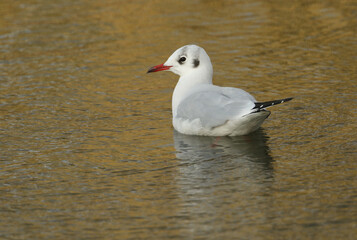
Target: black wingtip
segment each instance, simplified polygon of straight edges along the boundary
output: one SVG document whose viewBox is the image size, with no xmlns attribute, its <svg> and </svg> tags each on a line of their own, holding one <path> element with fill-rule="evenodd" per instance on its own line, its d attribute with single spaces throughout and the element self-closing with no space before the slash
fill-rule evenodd
<svg viewBox="0 0 357 240">
<path fill-rule="evenodd" d="M 283 98 L 283 102 L 285 102 L 289 101 L 293 99 L 292 97 L 284 99 Z"/>
<path fill-rule="evenodd" d="M 272 106 L 277 105 L 282 103 L 287 102 L 293 99 L 294 98 L 286 98 L 284 99 L 276 100 L 264 102 L 257 102 L 255 103 L 255 107 L 252 109 L 258 109 L 259 112 L 261 108 L 262 109 Z"/>
</svg>

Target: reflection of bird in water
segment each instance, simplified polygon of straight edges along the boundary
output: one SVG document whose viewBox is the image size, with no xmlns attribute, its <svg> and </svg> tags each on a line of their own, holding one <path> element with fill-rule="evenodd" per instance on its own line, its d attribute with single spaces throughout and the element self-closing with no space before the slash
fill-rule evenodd
<svg viewBox="0 0 357 240">
<path fill-rule="evenodd" d="M 257 216 L 264 218 L 271 206 L 271 186 L 274 181 L 273 174 L 273 161 L 269 153 L 269 149 L 266 143 L 268 138 L 261 129 L 249 135 L 236 137 L 208 137 L 184 135 L 174 131 L 174 145 L 177 151 L 176 157 L 181 160 L 174 178 L 183 207 L 176 213 L 184 219 L 189 219 L 187 225 L 194 236 L 202 232 L 212 232 L 216 230 L 239 226 L 247 222 L 255 222 Z"/>
<path fill-rule="evenodd" d="M 268 138 L 261 128 L 260 130 L 245 136 L 227 137 L 216 137 L 194 136 L 181 134 L 174 130 L 174 141 L 175 149 L 177 150 L 176 157 L 182 160 L 186 160 L 190 163 L 197 163 L 197 161 L 203 161 L 215 159 L 234 159 L 239 162 L 246 161 L 251 163 L 255 163 L 265 170 L 272 170 L 272 159 L 269 153 L 269 148 L 266 144 Z"/>
</svg>

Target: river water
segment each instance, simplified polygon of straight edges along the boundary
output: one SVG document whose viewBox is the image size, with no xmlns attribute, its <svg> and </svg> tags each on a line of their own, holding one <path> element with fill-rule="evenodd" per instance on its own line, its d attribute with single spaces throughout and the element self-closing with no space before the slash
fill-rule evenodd
<svg viewBox="0 0 357 240">
<path fill-rule="evenodd" d="M 143 0 L 132 1 L 96 0 L 62 1 L 28 0 L 4 1 L 0 2 L 0 239 L 354 239 L 357 234 L 357 147 L 356 102 L 357 69 L 356 44 L 357 6 L 354 0 L 335 1 L 301 0 L 286 1 L 232 0 L 219 1 L 209 0 L 171 1 Z M 147 68 L 164 62 L 176 48 L 193 43 L 205 47 L 214 65 L 214 82 L 219 85 L 242 88 L 253 94 L 260 102 L 294 96 L 293 101 L 271 108 L 272 114 L 259 131 L 247 136 L 214 138 L 181 135 L 173 130 L 171 120 L 171 96 L 178 77 L 171 73 L 146 74 Z"/>
</svg>

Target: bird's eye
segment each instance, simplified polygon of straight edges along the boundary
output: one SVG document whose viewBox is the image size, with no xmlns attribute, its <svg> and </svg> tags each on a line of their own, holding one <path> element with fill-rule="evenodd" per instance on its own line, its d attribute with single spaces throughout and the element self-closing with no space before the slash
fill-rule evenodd
<svg viewBox="0 0 357 240">
<path fill-rule="evenodd" d="M 186 57 L 182 56 L 182 58 L 181 56 L 178 62 L 181 64 L 182 64 L 186 61 Z"/>
</svg>

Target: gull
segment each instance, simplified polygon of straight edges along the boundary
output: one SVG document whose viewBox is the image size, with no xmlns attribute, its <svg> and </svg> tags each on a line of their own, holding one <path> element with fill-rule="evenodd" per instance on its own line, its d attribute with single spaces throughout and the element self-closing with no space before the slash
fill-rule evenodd
<svg viewBox="0 0 357 240">
<path fill-rule="evenodd" d="M 168 59 L 165 63 L 150 68 L 147 73 L 162 71 L 170 71 L 180 76 L 173 93 L 172 100 L 172 108 L 173 126 L 179 133 L 190 135 L 215 136 L 231 136 L 246 135 L 257 130 L 271 113 L 265 108 L 289 101 L 293 98 L 288 98 L 264 102 L 258 102 L 250 93 L 238 88 L 217 86 L 212 83 L 213 73 L 213 69 L 212 64 L 208 55 L 204 49 L 196 45 L 186 45 L 176 50 Z"/>
</svg>

